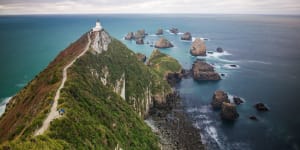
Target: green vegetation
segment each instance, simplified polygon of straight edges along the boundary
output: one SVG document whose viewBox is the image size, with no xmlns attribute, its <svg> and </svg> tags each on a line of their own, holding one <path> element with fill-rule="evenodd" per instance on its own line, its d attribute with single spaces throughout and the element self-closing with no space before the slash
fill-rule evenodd
<svg viewBox="0 0 300 150">
<path fill-rule="evenodd" d="M 4 125 L 4 121 L 8 122 L 11 117 L 22 117 L 23 122 L 11 124 L 15 126 L 11 133 L 0 133 L 4 138 L 2 136 L 0 149 L 4 149 L 8 148 L 15 149 L 114 149 L 117 145 L 124 149 L 147 149 L 151 150 L 158 149 L 158 139 L 147 125 L 143 121 L 147 105 L 145 101 L 146 97 L 158 96 L 163 97 L 171 91 L 171 87 L 167 83 L 161 76 L 169 71 L 176 71 L 180 70 L 180 66 L 176 60 L 172 59 L 165 54 L 154 52 L 153 57 L 150 58 L 150 62 L 159 68 L 148 67 L 141 62 L 137 60 L 136 55 L 118 40 L 113 39 L 109 46 L 108 50 L 99 55 L 88 52 L 78 60 L 74 64 L 68 71 L 68 79 L 65 85 L 64 89 L 62 89 L 58 107 L 63 108 L 66 112 L 64 116 L 51 122 L 50 128 L 42 135 L 34 137 L 33 134 L 36 129 L 41 126 L 43 121 L 48 113 L 55 92 L 61 80 L 61 69 L 74 57 L 79 54 L 80 50 L 76 50 L 75 44 L 78 48 L 83 48 L 87 42 L 86 38 L 81 38 L 58 56 L 54 61 L 18 94 L 10 105 L 7 113 L 0 119 L 0 126 Z M 122 99 L 119 94 L 114 92 L 119 82 L 125 74 L 126 94 L 126 100 Z M 40 89 L 47 94 L 41 95 L 36 89 Z M 35 97 L 40 97 L 38 102 Z M 22 111 L 17 110 L 22 107 Z M 16 115 L 10 115 L 16 112 Z"/>
<path fill-rule="evenodd" d="M 177 60 L 163 53 L 162 53 L 157 49 L 153 51 L 148 61 L 148 65 L 156 71 L 159 75 L 163 77 L 169 72 L 180 72 L 181 68 L 181 66 Z"/>
<path fill-rule="evenodd" d="M 0 143 L 8 140 L 12 140 L 18 138 L 24 139 L 31 135 L 41 125 L 49 110 L 50 109 L 54 94 L 58 87 L 61 81 L 62 77 L 62 70 L 64 67 L 66 65 L 78 55 L 82 52 L 88 40 L 86 34 L 78 40 L 63 51 L 49 64 L 47 68 L 38 75 L 26 86 L 15 96 L 12 99 L 8 105 L 5 113 L 1 116 L 0 121 Z"/>
</svg>

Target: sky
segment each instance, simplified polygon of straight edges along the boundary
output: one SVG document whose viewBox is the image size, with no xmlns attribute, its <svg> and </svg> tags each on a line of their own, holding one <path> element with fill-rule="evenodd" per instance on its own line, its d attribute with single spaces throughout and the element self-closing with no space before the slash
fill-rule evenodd
<svg viewBox="0 0 300 150">
<path fill-rule="evenodd" d="M 108 14 L 117 13 L 115 14 L 124 13 L 139 13 L 143 14 L 148 13 L 183 13 L 216 14 L 300 14 L 300 0 L 0 0 L 0 15 L 13 14 Z"/>
</svg>

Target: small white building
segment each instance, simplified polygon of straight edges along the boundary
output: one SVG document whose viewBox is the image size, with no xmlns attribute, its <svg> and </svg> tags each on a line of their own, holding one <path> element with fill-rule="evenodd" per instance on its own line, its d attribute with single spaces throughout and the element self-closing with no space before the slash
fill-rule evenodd
<svg viewBox="0 0 300 150">
<path fill-rule="evenodd" d="M 94 31 L 101 31 L 102 29 L 102 27 L 100 23 L 99 19 L 97 19 L 96 24 L 96 26 L 92 29 L 94 33 Z"/>
</svg>

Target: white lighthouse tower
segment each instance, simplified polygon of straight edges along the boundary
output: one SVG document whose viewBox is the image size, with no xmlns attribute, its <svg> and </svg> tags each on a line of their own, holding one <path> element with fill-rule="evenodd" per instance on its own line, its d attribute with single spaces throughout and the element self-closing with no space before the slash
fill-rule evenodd
<svg viewBox="0 0 300 150">
<path fill-rule="evenodd" d="M 102 30 L 102 27 L 100 23 L 99 19 L 97 19 L 96 24 L 96 25 L 93 29 L 92 28 L 93 32 Z"/>
</svg>

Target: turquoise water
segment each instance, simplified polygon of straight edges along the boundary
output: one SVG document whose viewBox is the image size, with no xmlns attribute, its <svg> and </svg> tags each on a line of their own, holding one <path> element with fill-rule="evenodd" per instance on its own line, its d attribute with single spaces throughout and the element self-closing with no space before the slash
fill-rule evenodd
<svg viewBox="0 0 300 150">
<path fill-rule="evenodd" d="M 190 68 L 196 58 L 189 55 L 190 42 L 180 41 L 180 35 L 172 35 L 166 31 L 171 27 L 177 27 L 181 32 L 190 31 L 194 37 L 209 38 L 206 42 L 209 51 L 213 51 L 220 46 L 226 51 L 223 55 L 212 54 L 206 57 L 200 57 L 210 63 L 215 65 L 217 71 L 227 75 L 219 82 L 204 82 L 200 83 L 190 79 L 183 80 L 178 87 L 183 97 L 186 110 L 191 116 L 195 126 L 200 127 L 203 140 L 207 145 L 209 149 L 256 149 L 260 150 L 271 149 L 299 149 L 300 139 L 300 119 L 297 115 L 300 107 L 299 97 L 300 75 L 300 16 L 229 15 L 86 15 L 48 16 L 0 16 L 0 41 L 1 45 L 0 54 L 0 97 L 2 101 L 15 94 L 53 59 L 57 54 L 94 25 L 96 19 L 99 18 L 103 26 L 111 35 L 120 40 L 134 51 L 143 53 L 149 56 L 154 49 L 148 45 L 137 45 L 133 42 L 123 40 L 123 36 L 128 32 L 144 28 L 149 34 L 145 40 L 151 43 L 160 37 L 153 35 L 158 28 L 164 28 L 164 36 L 174 44 L 175 48 L 165 49 L 161 51 L 177 58 L 184 68 Z M 245 99 L 246 103 L 237 107 L 241 117 L 234 123 L 221 122 L 218 112 L 212 111 L 209 105 L 213 92 L 217 89 L 226 90 L 229 94 L 239 96 Z M 258 113 L 252 106 L 257 102 L 264 102 L 271 108 L 270 112 Z M 260 121 L 256 122 L 248 119 L 249 115 L 256 115 Z M 238 68 L 229 68 L 227 64 L 237 64 Z"/>
</svg>

